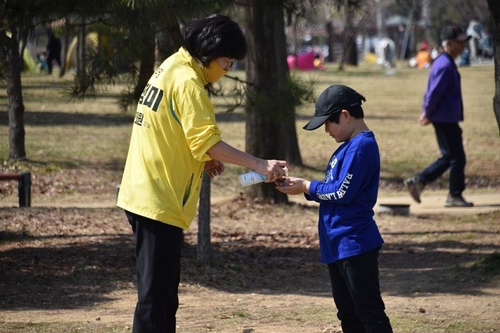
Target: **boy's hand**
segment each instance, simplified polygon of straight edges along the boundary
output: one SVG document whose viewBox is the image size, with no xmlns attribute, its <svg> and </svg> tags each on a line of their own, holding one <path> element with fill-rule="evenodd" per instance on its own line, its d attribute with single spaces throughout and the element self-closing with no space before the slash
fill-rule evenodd
<svg viewBox="0 0 500 333">
<path fill-rule="evenodd" d="M 304 179 L 296 177 L 286 177 L 276 183 L 276 189 L 281 192 L 290 195 L 295 195 L 309 192 L 309 188 L 310 182 Z"/>
</svg>

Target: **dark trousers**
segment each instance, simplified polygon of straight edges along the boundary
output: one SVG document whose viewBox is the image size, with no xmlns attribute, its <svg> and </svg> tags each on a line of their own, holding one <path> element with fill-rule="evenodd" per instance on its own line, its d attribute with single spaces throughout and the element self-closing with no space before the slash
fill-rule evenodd
<svg viewBox="0 0 500 333">
<path fill-rule="evenodd" d="M 465 188 L 465 172 L 466 158 L 462 138 L 462 130 L 458 123 L 433 123 L 438 143 L 442 156 L 425 169 L 418 177 L 422 182 L 427 183 L 433 182 L 442 175 L 449 169 L 450 170 L 449 179 L 449 193 L 453 196 L 461 196 Z"/>
<path fill-rule="evenodd" d="M 385 305 L 381 296 L 379 284 L 378 257 L 380 247 L 375 249 L 357 256 L 344 259 L 328 264 L 333 296 L 338 311 L 337 315 L 341 323 L 342 329 L 344 333 L 393 333 L 389 319 L 385 313 Z"/>
<path fill-rule="evenodd" d="M 178 295 L 178 288 L 180 280 L 180 256 L 183 233 L 182 229 L 128 212 L 125 212 L 134 232 L 136 243 L 136 265 L 138 300 L 134 314 L 133 333 L 176 333 L 176 313 L 179 304 Z"/>
<path fill-rule="evenodd" d="M 53 65 L 53 61 L 57 61 L 56 62 L 59 67 L 63 67 L 62 66 L 60 55 L 55 55 L 51 54 L 54 52 L 50 52 L 48 57 L 47 60 L 48 70 L 48 74 L 50 74 L 52 73 Z"/>
</svg>

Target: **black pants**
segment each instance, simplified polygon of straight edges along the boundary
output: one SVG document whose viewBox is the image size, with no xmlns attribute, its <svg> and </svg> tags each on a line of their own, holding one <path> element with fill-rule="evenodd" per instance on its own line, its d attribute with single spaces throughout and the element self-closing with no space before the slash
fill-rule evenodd
<svg viewBox="0 0 500 333">
<path fill-rule="evenodd" d="M 53 65 L 53 61 L 55 61 L 59 67 L 63 67 L 62 66 L 60 55 L 53 55 L 53 52 L 49 52 L 49 55 L 47 59 L 48 70 L 48 74 L 50 74 L 52 73 Z"/>
<path fill-rule="evenodd" d="M 363 254 L 344 259 L 328 264 L 333 296 L 338 311 L 337 315 L 341 323 L 342 329 L 344 333 L 393 333 L 389 319 L 385 313 L 385 305 L 381 296 L 379 284 L 378 257 L 380 247 Z"/>
<path fill-rule="evenodd" d="M 449 179 L 449 193 L 453 196 L 460 196 L 465 188 L 465 172 L 466 158 L 463 145 L 462 135 L 462 131 L 458 123 L 433 123 L 440 151 L 442 156 L 426 168 L 417 178 L 425 183 L 433 182 L 448 170 L 450 170 Z"/>
<path fill-rule="evenodd" d="M 182 229 L 128 212 L 125 212 L 134 233 L 136 241 L 136 265 L 138 300 L 134 314 L 133 333 L 176 333 L 176 313 L 179 304 L 178 295 L 178 288 L 180 280 L 180 256 L 183 233 Z"/>
</svg>

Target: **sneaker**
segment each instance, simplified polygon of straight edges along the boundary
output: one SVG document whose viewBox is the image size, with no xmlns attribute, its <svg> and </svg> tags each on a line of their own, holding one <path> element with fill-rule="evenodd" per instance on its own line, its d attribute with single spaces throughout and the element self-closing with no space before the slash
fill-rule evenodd
<svg viewBox="0 0 500 333">
<path fill-rule="evenodd" d="M 422 191 L 425 186 L 425 184 L 421 181 L 420 181 L 415 177 L 411 178 L 409 178 L 405 180 L 404 179 L 404 184 L 411 196 L 417 203 L 421 203 L 421 201 L 420 196 Z"/>
<path fill-rule="evenodd" d="M 474 204 L 472 202 L 468 202 L 464 200 L 462 196 L 454 196 L 448 195 L 447 199 L 445 203 L 445 207 L 472 207 Z"/>
</svg>

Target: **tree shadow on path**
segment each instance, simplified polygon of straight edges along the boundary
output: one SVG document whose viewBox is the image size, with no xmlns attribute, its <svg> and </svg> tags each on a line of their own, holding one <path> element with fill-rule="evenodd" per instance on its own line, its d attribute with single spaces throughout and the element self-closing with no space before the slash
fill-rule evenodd
<svg viewBox="0 0 500 333">
<path fill-rule="evenodd" d="M 27 209 L 7 208 L 0 210 L 0 310 L 43 309 L 68 309 L 85 308 L 109 300 L 107 294 L 120 289 L 135 290 L 135 273 L 134 240 L 122 210 L 114 208 L 33 208 Z M 327 268 L 320 262 L 315 228 L 301 232 L 293 231 L 287 233 L 258 230 L 248 233 L 214 230 L 212 237 L 214 259 L 211 265 L 203 266 L 196 261 L 196 233 L 185 232 L 185 243 L 183 251 L 181 283 L 196 284 L 226 292 L 317 295 L 331 297 Z M 436 292 L 454 294 L 480 294 L 482 286 L 488 281 L 480 270 L 472 270 L 465 265 L 481 260 L 488 253 L 499 249 L 498 225 L 488 230 L 464 227 L 465 231 L 455 230 L 441 230 L 440 234 L 447 234 L 448 239 L 421 241 L 422 237 L 432 236 L 436 230 L 389 231 L 380 258 L 381 281 L 384 291 L 392 295 L 410 296 L 418 292 Z M 479 243 L 453 239 L 462 239 L 461 233 L 466 232 L 473 240 L 475 235 L 492 241 Z M 315 209 L 302 206 L 302 210 Z"/>
</svg>

